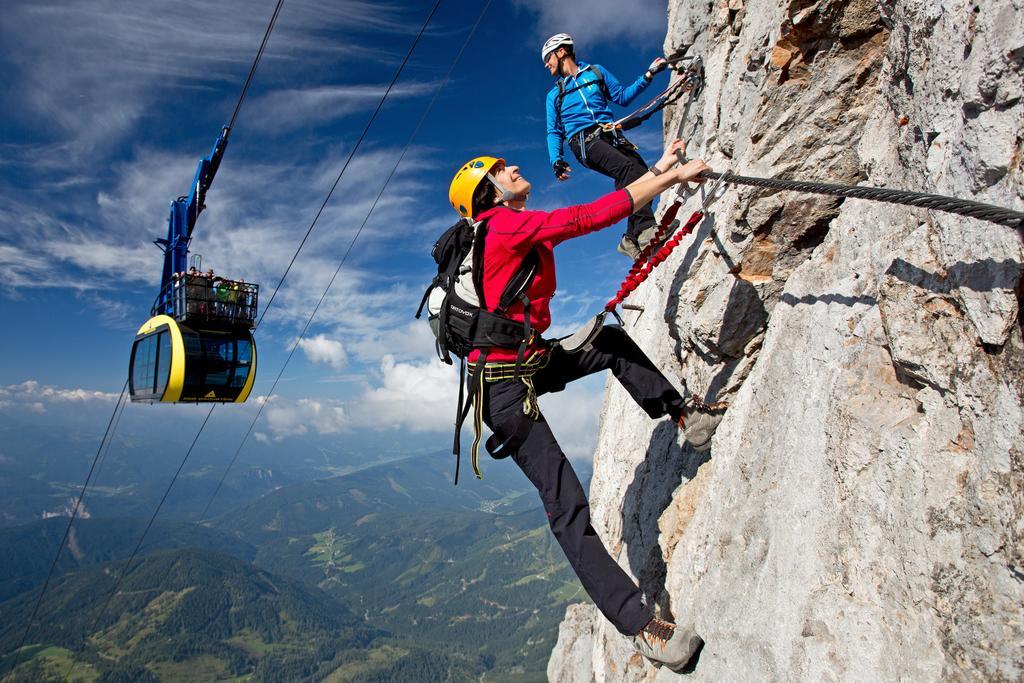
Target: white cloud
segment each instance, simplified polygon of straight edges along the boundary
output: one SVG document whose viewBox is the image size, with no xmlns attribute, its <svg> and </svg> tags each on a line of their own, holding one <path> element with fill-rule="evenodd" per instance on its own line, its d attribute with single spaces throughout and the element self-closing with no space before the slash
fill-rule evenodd
<svg viewBox="0 0 1024 683">
<path fill-rule="evenodd" d="M 599 419 L 604 393 L 603 387 L 607 372 L 572 383 L 562 392 L 541 396 L 539 400 L 541 409 L 564 453 L 571 458 L 582 459 L 591 459 L 596 446 Z"/>
<path fill-rule="evenodd" d="M 311 431 L 321 435 L 335 434 L 348 430 L 349 422 L 344 407 L 336 402 L 313 399 L 301 399 L 297 401 L 290 401 L 276 397 L 270 402 L 270 406 L 264 413 L 268 429 L 276 441 L 289 436 L 305 435 Z"/>
<path fill-rule="evenodd" d="M 536 43 L 539 64 L 540 46 L 548 36 L 565 31 L 573 36 L 577 46 L 577 53 L 586 60 L 592 48 L 598 49 L 602 43 L 624 40 L 636 45 L 648 45 L 652 57 L 660 54 L 667 20 L 667 0 L 633 0 L 626 5 L 622 0 L 589 0 L 585 4 L 539 0 L 516 0 L 516 3 L 538 13 L 537 26 L 533 38 Z M 598 61 L 596 53 L 593 58 Z"/>
<path fill-rule="evenodd" d="M 353 335 L 353 341 L 349 343 L 348 347 L 361 361 L 378 363 L 385 354 L 399 360 L 437 360 L 435 349 L 435 338 L 424 315 L 422 319 L 415 319 L 403 324 L 396 322 L 391 326 L 370 328 Z M 396 300 L 395 304 L 401 317 L 412 317 L 415 311 L 411 309 L 404 308 L 415 299 L 403 297 Z"/>
<path fill-rule="evenodd" d="M 21 383 L 0 386 L 0 399 L 6 403 L 18 405 L 34 406 L 37 411 L 43 407 L 43 403 L 89 403 L 98 401 L 105 402 L 115 401 L 118 397 L 118 393 L 107 392 L 77 388 L 64 388 L 41 384 L 33 379 Z"/>
<path fill-rule="evenodd" d="M 325 363 L 338 370 L 343 369 L 347 364 L 347 354 L 341 342 L 327 338 L 323 333 L 312 337 L 305 338 L 299 341 L 299 347 L 310 361 L 314 363 Z"/>
<path fill-rule="evenodd" d="M 367 388 L 362 396 L 351 407 L 353 423 L 385 429 L 403 429 L 415 432 L 451 433 L 458 392 L 458 373 L 456 367 L 447 366 L 436 360 L 421 363 L 396 361 L 387 355 L 381 363 L 379 384 Z M 572 458 L 591 458 L 595 447 L 605 374 L 574 382 L 564 391 L 543 396 L 540 400 L 541 407 L 564 452 Z"/>
<path fill-rule="evenodd" d="M 458 369 L 435 360 L 421 363 L 409 362 L 398 362 L 391 355 L 385 355 L 380 365 L 380 384 L 367 389 L 352 409 L 353 414 L 359 424 L 382 429 L 402 428 L 417 432 L 443 432 L 451 430 L 458 392 Z"/>
</svg>

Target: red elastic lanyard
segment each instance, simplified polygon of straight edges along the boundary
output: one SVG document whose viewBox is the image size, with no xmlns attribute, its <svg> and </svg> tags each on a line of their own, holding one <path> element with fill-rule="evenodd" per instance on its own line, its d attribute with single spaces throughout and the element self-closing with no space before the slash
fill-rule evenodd
<svg viewBox="0 0 1024 683">
<path fill-rule="evenodd" d="M 656 234 L 634 263 L 621 285 L 615 297 L 606 303 L 604 311 L 611 312 L 642 283 L 647 279 L 653 269 L 665 260 L 680 243 L 703 219 L 704 213 L 699 210 L 694 212 L 686 223 L 665 243 L 661 245 L 661 240 L 672 224 L 677 222 L 675 218 L 683 202 L 677 200 L 666 211 L 661 220 Z M 660 245 L 657 251 L 652 257 L 649 253 Z"/>
</svg>

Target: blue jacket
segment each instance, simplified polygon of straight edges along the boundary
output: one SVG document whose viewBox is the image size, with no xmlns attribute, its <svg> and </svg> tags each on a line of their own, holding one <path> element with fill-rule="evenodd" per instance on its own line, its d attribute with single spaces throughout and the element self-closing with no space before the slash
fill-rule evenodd
<svg viewBox="0 0 1024 683">
<path fill-rule="evenodd" d="M 590 64 L 580 61 L 577 76 L 567 76 L 560 79 L 566 92 L 561 104 L 561 125 L 556 125 L 557 119 L 555 107 L 559 91 L 557 84 L 547 95 L 546 102 L 547 144 L 551 164 L 563 158 L 563 143 L 580 131 L 597 123 L 606 123 L 614 121 L 610 108 L 609 100 Z M 625 107 L 650 85 L 642 76 L 624 88 L 612 73 L 600 65 L 596 65 L 603 76 L 607 92 L 612 102 Z M 569 92 L 582 85 L 581 89 Z"/>
</svg>

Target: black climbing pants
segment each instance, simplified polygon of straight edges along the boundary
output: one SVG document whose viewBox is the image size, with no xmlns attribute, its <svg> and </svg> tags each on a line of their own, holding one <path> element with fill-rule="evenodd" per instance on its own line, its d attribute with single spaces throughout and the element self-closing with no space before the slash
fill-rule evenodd
<svg viewBox="0 0 1024 683">
<path fill-rule="evenodd" d="M 592 133 L 594 129 L 587 129 L 571 137 L 569 145 L 576 157 L 582 165 L 613 179 L 615 190 L 622 189 L 645 174 L 648 168 L 644 160 L 631 144 L 623 138 L 616 140 L 612 133 L 600 133 L 584 145 L 583 141 Z M 626 234 L 637 240 L 642 232 L 656 223 L 651 203 L 641 206 L 628 218 Z"/>
<path fill-rule="evenodd" d="M 599 609 L 622 634 L 637 634 L 653 616 L 652 610 L 643 603 L 641 590 L 610 555 L 592 527 L 586 495 L 571 465 L 561 450 L 542 414 L 533 420 L 524 413 L 523 406 L 529 392 L 528 382 L 509 379 L 484 383 L 484 420 L 499 439 L 525 431 L 521 429 L 524 420 L 530 423 L 524 440 L 512 457 L 538 490 L 553 533 L 585 589 Z M 538 394 L 561 391 L 569 382 L 608 368 L 642 409 L 654 419 L 667 414 L 677 418 L 682 411 L 683 399 L 630 337 L 618 326 L 605 326 L 593 342 L 591 348 L 570 354 L 556 347 L 551 351 L 548 363 L 529 379 Z"/>
</svg>

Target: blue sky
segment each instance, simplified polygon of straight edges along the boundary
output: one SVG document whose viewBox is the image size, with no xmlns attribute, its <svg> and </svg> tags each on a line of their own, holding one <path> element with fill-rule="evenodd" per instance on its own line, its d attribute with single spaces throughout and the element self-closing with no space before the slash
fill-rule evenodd
<svg viewBox="0 0 1024 683">
<path fill-rule="evenodd" d="M 133 333 L 146 318 L 158 286 L 162 256 L 151 241 L 164 235 L 168 201 L 187 192 L 196 165 L 229 117 L 275 2 L 167 0 L 8 0 L 0 30 L 0 227 L 0 313 L 0 417 L 44 416 L 53 423 L 101 432 L 125 377 Z M 638 76 L 662 49 L 666 2 L 603 0 L 579 4 L 495 0 L 362 235 L 254 431 L 257 443 L 286 446 L 292 438 L 318 438 L 363 447 L 438 450 L 448 445 L 456 389 L 455 372 L 436 360 L 427 324 L 412 317 L 434 265 L 428 254 L 434 238 L 456 218 L 447 201 L 447 185 L 456 167 L 481 152 L 505 156 L 534 183 L 531 208 L 549 208 L 592 199 L 611 189 L 609 179 L 580 170 L 569 183 L 555 183 L 544 150 L 543 102 L 552 81 L 539 59 L 539 46 L 549 34 L 564 30 L 576 36 L 581 58 L 600 63 L 625 82 Z M 342 0 L 286 0 L 194 235 L 191 250 L 218 273 L 260 283 L 265 303 L 432 4 Z M 264 397 L 410 133 L 481 10 L 481 2 L 444 1 L 256 335 L 260 353 L 255 397 Z M 628 263 L 613 251 L 622 230 L 613 229 L 560 246 L 554 332 L 571 330 L 613 293 Z M 585 457 L 593 446 L 603 379 L 589 380 L 544 403 L 567 453 Z M 129 406 L 124 428 L 142 431 L 171 420 L 188 438 L 206 412 L 203 407 Z M 219 410 L 208 429 L 229 440 L 256 414 L 258 399 Z M 657 157 L 661 136 L 660 117 L 630 135 L 650 161 Z"/>
</svg>

